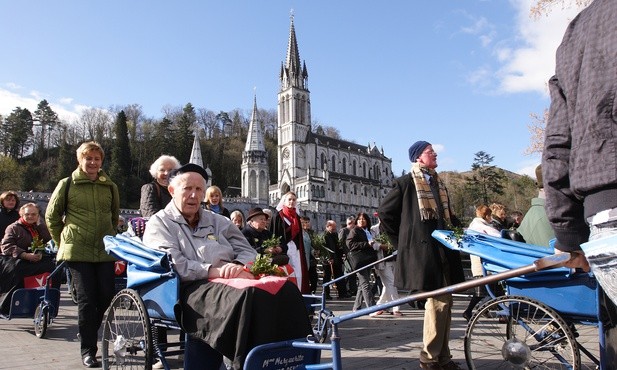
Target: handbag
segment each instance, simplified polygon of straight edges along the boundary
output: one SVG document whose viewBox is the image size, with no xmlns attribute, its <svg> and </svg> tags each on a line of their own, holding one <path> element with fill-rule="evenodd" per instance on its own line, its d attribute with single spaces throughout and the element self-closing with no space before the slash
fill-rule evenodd
<svg viewBox="0 0 617 370">
<path fill-rule="evenodd" d="M 352 251 L 348 254 L 350 261 L 351 267 L 355 270 L 359 269 L 377 261 L 377 252 L 372 248 L 363 248 L 363 249 Z"/>
</svg>

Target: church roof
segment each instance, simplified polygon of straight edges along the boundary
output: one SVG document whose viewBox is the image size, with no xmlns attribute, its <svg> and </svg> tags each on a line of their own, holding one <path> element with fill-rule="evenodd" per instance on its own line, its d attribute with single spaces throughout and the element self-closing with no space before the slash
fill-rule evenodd
<svg viewBox="0 0 617 370">
<path fill-rule="evenodd" d="M 358 144 L 350 141 L 339 139 L 333 138 L 329 136 L 324 135 L 315 133 L 310 131 L 307 136 L 307 143 L 319 143 L 321 146 L 339 150 L 342 149 L 346 149 L 351 152 L 359 152 L 364 155 L 369 155 L 379 157 L 386 159 L 388 158 L 383 154 L 383 150 L 379 151 L 375 146 L 368 145 L 368 146 Z"/>
<path fill-rule="evenodd" d="M 266 151 L 263 131 L 261 123 L 258 119 L 257 114 L 256 96 L 255 95 L 253 109 L 251 119 L 249 124 L 249 128 L 246 142 L 244 151 Z"/>
</svg>

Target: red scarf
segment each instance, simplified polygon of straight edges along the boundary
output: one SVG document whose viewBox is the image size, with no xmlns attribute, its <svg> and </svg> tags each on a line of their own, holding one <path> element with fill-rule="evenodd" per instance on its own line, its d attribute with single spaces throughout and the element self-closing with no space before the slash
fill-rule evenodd
<svg viewBox="0 0 617 370">
<path fill-rule="evenodd" d="M 27 222 L 23 217 L 20 217 L 19 221 L 29 232 L 33 240 L 36 238 L 40 237 L 39 236 L 38 230 L 36 229 L 36 225 L 32 225 Z"/>
<path fill-rule="evenodd" d="M 290 232 L 292 241 L 297 236 L 300 231 L 300 226 L 295 208 L 292 208 L 284 206 L 281 211 L 285 219 L 291 222 L 289 226 L 284 220 L 286 227 L 290 227 Z"/>
</svg>

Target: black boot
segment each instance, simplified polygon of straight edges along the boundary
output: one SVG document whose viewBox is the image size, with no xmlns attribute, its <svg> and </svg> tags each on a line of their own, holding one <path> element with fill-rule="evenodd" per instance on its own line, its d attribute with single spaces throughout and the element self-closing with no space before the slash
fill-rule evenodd
<svg viewBox="0 0 617 370">
<path fill-rule="evenodd" d="M 478 303 L 485 297 L 473 295 L 475 296 L 472 296 L 468 305 L 466 309 L 463 313 L 462 315 L 465 319 L 465 320 L 469 322 L 472 316 L 473 312 L 473 310 L 477 304 Z"/>
</svg>

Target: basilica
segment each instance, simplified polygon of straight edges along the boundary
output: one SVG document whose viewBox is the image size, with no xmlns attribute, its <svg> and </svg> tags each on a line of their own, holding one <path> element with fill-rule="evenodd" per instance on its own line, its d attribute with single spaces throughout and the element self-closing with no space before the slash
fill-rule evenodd
<svg viewBox="0 0 617 370">
<path fill-rule="evenodd" d="M 245 149 L 242 156 L 241 177 L 241 187 L 242 197 L 262 206 L 275 207 L 283 194 L 289 191 L 296 192 L 299 210 L 313 219 L 313 224 L 321 229 L 328 218 L 344 225 L 345 218 L 362 211 L 372 215 L 391 186 L 393 178 L 390 159 L 374 144 L 362 145 L 349 141 L 331 138 L 311 131 L 311 104 L 306 63 L 300 61 L 298 44 L 292 16 L 286 58 L 280 69 L 280 89 L 278 95 L 278 121 L 277 126 L 278 144 L 277 179 L 270 180 L 262 125 L 257 119 L 257 104 L 255 98 Z"/>
</svg>

